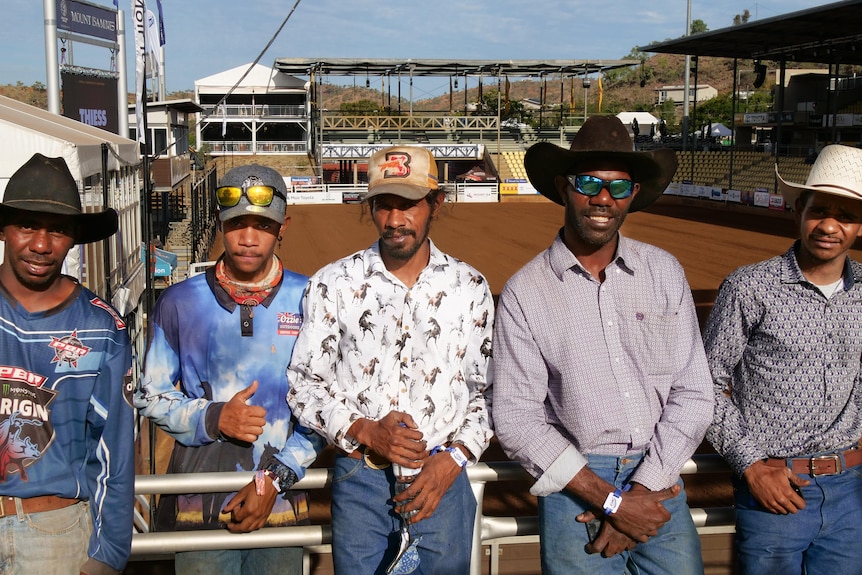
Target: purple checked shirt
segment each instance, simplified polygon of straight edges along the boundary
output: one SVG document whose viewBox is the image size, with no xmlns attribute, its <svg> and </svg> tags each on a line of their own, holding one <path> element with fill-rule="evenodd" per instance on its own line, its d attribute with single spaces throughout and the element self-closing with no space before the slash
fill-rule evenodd
<svg viewBox="0 0 862 575">
<path fill-rule="evenodd" d="M 672 256 L 659 248 L 620 236 L 616 256 L 605 270 L 605 282 L 596 281 L 579 263 L 558 235 L 553 244 L 521 269 L 507 283 L 500 296 L 495 326 L 493 412 L 496 431 L 507 454 L 522 464 L 537 480 L 531 491 L 536 496 L 561 491 L 586 463 L 585 454 L 627 455 L 642 452 L 646 455 L 632 479 L 652 490 L 664 489 L 677 481 L 681 468 L 699 445 L 712 418 L 713 404 L 710 378 L 691 294 L 680 263 Z"/>
</svg>

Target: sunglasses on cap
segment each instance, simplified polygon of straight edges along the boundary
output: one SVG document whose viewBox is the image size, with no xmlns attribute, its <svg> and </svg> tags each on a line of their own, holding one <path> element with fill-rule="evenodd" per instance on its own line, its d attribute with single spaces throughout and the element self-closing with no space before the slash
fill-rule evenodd
<svg viewBox="0 0 862 575">
<path fill-rule="evenodd" d="M 567 175 L 566 178 L 571 184 L 577 193 L 590 197 L 597 196 L 603 189 L 607 189 L 613 199 L 624 199 L 630 196 L 633 191 L 634 183 L 628 179 L 622 179 L 606 180 L 590 175 Z"/>
<path fill-rule="evenodd" d="M 286 202 L 286 197 L 282 193 L 271 186 L 263 185 L 254 185 L 246 188 L 231 186 L 224 186 L 216 188 L 216 195 L 219 206 L 224 207 L 233 207 L 238 204 L 242 196 L 245 196 L 251 205 L 263 207 L 269 206 L 272 202 L 274 197 L 279 197 Z"/>
</svg>

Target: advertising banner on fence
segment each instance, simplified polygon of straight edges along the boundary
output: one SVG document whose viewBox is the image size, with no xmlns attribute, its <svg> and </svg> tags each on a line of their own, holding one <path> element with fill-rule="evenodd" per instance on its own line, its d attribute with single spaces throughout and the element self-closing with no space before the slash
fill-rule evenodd
<svg viewBox="0 0 862 575">
<path fill-rule="evenodd" d="M 733 190 L 729 189 L 726 193 L 726 199 L 728 202 L 741 203 L 742 201 L 742 195 L 740 190 Z"/>
<path fill-rule="evenodd" d="M 781 194 L 770 194 L 769 199 L 769 209 L 780 211 L 784 211 L 785 207 L 784 198 Z"/>
<path fill-rule="evenodd" d="M 498 202 L 497 184 L 492 185 L 468 185 L 458 188 L 457 193 L 457 201 L 470 203 L 479 202 Z"/>
<path fill-rule="evenodd" d="M 769 192 L 759 188 L 755 190 L 753 204 L 760 207 L 769 207 L 770 201 L 770 196 Z"/>
<path fill-rule="evenodd" d="M 506 179 L 506 181 L 500 184 L 500 193 L 505 195 L 526 194 L 531 195 L 538 194 L 538 191 L 525 179 Z"/>
</svg>

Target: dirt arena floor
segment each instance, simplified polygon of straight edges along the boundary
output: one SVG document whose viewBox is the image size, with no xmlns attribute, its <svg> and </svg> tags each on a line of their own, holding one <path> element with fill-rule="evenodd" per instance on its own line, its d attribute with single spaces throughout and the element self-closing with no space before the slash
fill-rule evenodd
<svg viewBox="0 0 862 575">
<path fill-rule="evenodd" d="M 722 279 L 737 267 L 783 253 L 797 236 L 792 215 L 773 212 L 762 208 L 744 208 L 705 201 L 665 197 L 646 211 L 630 215 L 622 227 L 624 235 L 662 247 L 677 257 L 683 265 L 696 300 L 706 302 L 700 309 L 702 320 Z M 552 242 L 563 221 L 563 208 L 547 201 L 488 204 L 447 204 L 432 226 L 431 237 L 441 249 L 471 264 L 486 275 L 495 297 L 512 274 Z M 279 253 L 288 268 L 306 274 L 311 274 L 328 262 L 366 247 L 378 237 L 369 215 L 358 205 L 298 205 L 287 208 L 291 221 Z M 486 515 L 512 516 L 536 514 L 535 501 L 528 493 L 529 482 L 487 484 L 484 505 Z M 691 507 L 729 506 L 731 494 L 727 476 L 685 477 Z M 329 492 L 312 493 L 312 522 L 328 523 Z M 718 570 L 707 569 L 711 574 L 728 572 L 729 536 L 722 536 Z M 483 457 L 484 461 L 502 461 L 506 458 L 495 443 Z M 321 457 L 315 466 L 328 467 L 332 460 L 332 452 Z M 851 255 L 856 259 L 862 258 L 858 242 Z M 220 253 L 220 242 L 217 238 L 214 257 Z M 328 572 L 324 566 L 314 573 Z M 167 450 L 161 447 L 158 452 L 166 455 Z M 157 457 L 165 464 L 168 458 Z"/>
</svg>

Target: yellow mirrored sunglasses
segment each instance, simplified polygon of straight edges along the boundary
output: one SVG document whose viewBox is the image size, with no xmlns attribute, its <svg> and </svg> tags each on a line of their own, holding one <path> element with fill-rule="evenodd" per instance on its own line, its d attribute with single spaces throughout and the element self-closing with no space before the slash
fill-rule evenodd
<svg viewBox="0 0 862 575">
<path fill-rule="evenodd" d="M 223 207 L 232 207 L 238 204 L 242 196 L 245 196 L 250 204 L 263 207 L 269 206 L 272 202 L 274 197 L 278 197 L 286 201 L 285 196 L 279 191 L 272 186 L 262 185 L 256 185 L 245 188 L 233 186 L 224 186 L 216 188 L 216 195 L 218 204 Z"/>
</svg>

